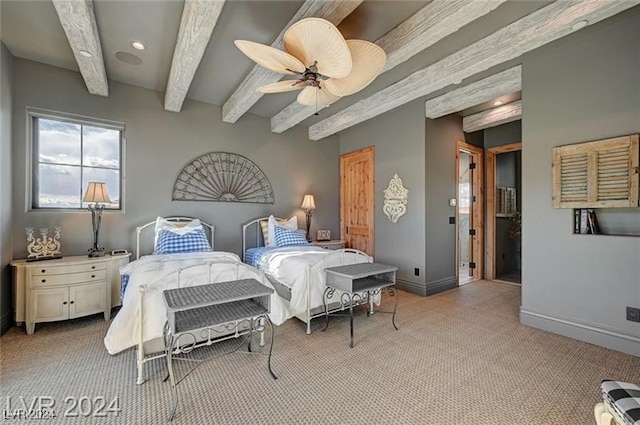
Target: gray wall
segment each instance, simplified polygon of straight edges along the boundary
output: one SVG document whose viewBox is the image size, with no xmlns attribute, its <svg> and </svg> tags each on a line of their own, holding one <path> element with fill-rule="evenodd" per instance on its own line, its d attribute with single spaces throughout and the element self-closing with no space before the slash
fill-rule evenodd
<svg viewBox="0 0 640 425">
<path fill-rule="evenodd" d="M 522 141 L 521 120 L 516 121 L 493 127 L 483 130 L 484 136 L 483 138 L 484 148 L 488 148 L 510 144 Z"/>
<path fill-rule="evenodd" d="M 399 286 L 412 292 L 425 294 L 425 275 L 429 275 L 429 269 L 425 270 L 425 186 L 424 100 L 417 100 L 345 131 L 340 134 L 340 153 L 346 153 L 370 146 L 375 146 L 375 261 L 399 266 L 397 274 Z M 409 190 L 408 195 L 407 213 L 393 225 L 382 211 L 384 200 L 383 192 L 395 172 L 403 181 L 403 186 Z M 414 268 L 419 268 L 420 276 L 414 276 Z"/>
<path fill-rule="evenodd" d="M 220 107 L 187 100 L 181 113 L 166 112 L 163 108 L 163 93 L 156 92 L 111 81 L 109 97 L 92 96 L 88 93 L 79 73 L 15 58 L 14 80 L 13 136 L 14 230 L 13 258 L 23 258 L 26 254 L 24 227 L 62 225 L 63 255 L 84 254 L 92 244 L 90 217 L 88 211 L 62 212 L 25 211 L 27 136 L 27 107 L 35 107 L 117 121 L 125 123 L 125 213 L 104 213 L 100 241 L 107 249 L 134 247 L 134 228 L 158 216 L 177 215 L 197 216 L 216 225 L 216 249 L 241 253 L 241 224 L 249 219 L 272 213 L 283 216 L 297 214 L 300 228 L 305 228 L 305 216 L 299 207 L 305 193 L 315 194 L 317 209 L 313 216 L 312 234 L 318 228 L 329 229 L 336 235 L 339 231 L 339 154 L 338 136 L 318 142 L 309 142 L 306 128 L 296 127 L 283 134 L 271 134 L 269 119 L 246 114 L 236 125 L 222 123 Z M 212 151 L 226 151 L 246 156 L 258 165 L 270 181 L 275 194 L 275 206 L 262 204 L 170 201 L 174 180 L 182 168 L 193 158 Z"/>
<path fill-rule="evenodd" d="M 552 147 L 640 132 L 640 50 L 637 42 L 640 38 L 640 6 L 584 29 L 524 56 L 523 61 L 523 192 L 523 278 L 521 319 L 523 323 L 636 355 L 640 355 L 640 324 L 625 320 L 625 306 L 640 307 L 640 238 L 632 237 L 572 235 L 572 209 L 553 209 L 552 204 Z M 640 209 L 635 208 L 626 212 L 640 217 Z"/>
<path fill-rule="evenodd" d="M 455 115 L 450 115 L 435 120 L 427 119 L 425 124 L 426 140 L 425 162 L 426 202 L 425 214 L 426 222 L 426 241 L 427 295 L 456 286 L 455 244 L 456 237 L 455 224 L 449 224 L 449 217 L 455 217 L 455 207 L 449 207 L 449 199 L 456 197 L 456 182 L 457 178 L 455 174 L 456 152 L 456 141 L 465 141 L 465 136 L 462 130 L 462 118 Z"/>
<path fill-rule="evenodd" d="M 9 264 L 13 257 L 12 236 L 12 175 L 11 149 L 12 85 L 13 76 L 12 71 L 13 58 L 4 43 L 0 42 L 0 334 L 6 332 L 11 326 L 13 318 L 11 304 L 11 277 Z"/>
</svg>

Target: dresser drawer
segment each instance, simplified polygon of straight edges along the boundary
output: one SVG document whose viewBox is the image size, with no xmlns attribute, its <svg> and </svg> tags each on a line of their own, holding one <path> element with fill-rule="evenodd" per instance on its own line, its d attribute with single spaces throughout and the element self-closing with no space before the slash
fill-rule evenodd
<svg viewBox="0 0 640 425">
<path fill-rule="evenodd" d="M 105 281 L 107 273 L 105 269 L 101 269 L 103 270 L 87 271 L 77 273 L 73 273 L 49 275 L 32 276 L 31 281 L 31 286 L 45 286 L 68 285 L 85 282 L 92 282 Z"/>
<path fill-rule="evenodd" d="M 102 270 L 106 270 L 106 263 L 102 262 L 100 263 L 72 265 L 66 265 L 52 266 L 43 265 L 40 267 L 31 267 L 31 277 L 39 276 L 60 275 L 65 274 L 85 272 L 89 273 L 95 271 Z"/>
</svg>

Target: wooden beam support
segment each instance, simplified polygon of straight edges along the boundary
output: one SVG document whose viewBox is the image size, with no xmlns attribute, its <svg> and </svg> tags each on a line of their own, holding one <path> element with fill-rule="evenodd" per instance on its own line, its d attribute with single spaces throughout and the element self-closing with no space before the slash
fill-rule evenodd
<svg viewBox="0 0 640 425">
<path fill-rule="evenodd" d="M 264 94 L 256 91 L 260 86 L 279 81 L 284 75 L 269 70 L 256 64 L 228 100 L 224 104 L 222 110 L 222 118 L 224 122 L 234 123 L 252 107 Z M 270 46 L 284 51 L 283 38 L 284 34 L 291 25 L 306 17 L 318 17 L 326 19 L 337 26 L 340 22 L 361 4 L 363 0 L 307 0 L 300 8 Z"/>
<path fill-rule="evenodd" d="M 494 108 L 471 115 L 463 117 L 463 132 L 472 132 L 496 126 L 521 119 L 522 115 L 522 101 L 518 100 L 511 103 Z"/>
<path fill-rule="evenodd" d="M 376 44 L 383 48 L 387 54 L 387 61 L 381 73 L 388 71 L 411 58 L 422 51 L 471 22 L 489 13 L 507 0 L 472 1 L 464 0 L 433 0 L 409 18 L 377 40 Z M 272 132 L 280 133 L 294 126 L 315 113 L 315 108 L 303 106 L 294 101 L 271 119 L 271 128 Z"/>
<path fill-rule="evenodd" d="M 584 19 L 593 24 L 640 4 L 640 0 L 617 1 L 603 0 L 558 0 L 474 43 L 409 76 L 369 97 L 364 99 L 317 123 L 309 128 L 309 139 L 319 140 L 372 118 L 418 98 L 432 93 L 449 85 L 458 83 L 465 79 L 506 61 L 514 59 L 530 51 L 573 32 L 572 25 Z"/>
<path fill-rule="evenodd" d="M 522 86 L 521 78 L 522 74 L 522 66 L 518 65 L 478 81 L 450 91 L 443 95 L 429 100 L 425 104 L 425 113 L 427 118 L 435 119 L 449 114 L 461 111 L 465 109 L 521 90 Z"/>
<path fill-rule="evenodd" d="M 216 24 L 226 0 L 185 0 L 178 36 L 174 51 L 165 97 L 165 109 L 169 111 L 180 112 L 182 106 Z"/>
<path fill-rule="evenodd" d="M 92 0 L 52 0 L 54 6 L 66 35 L 84 81 L 89 93 L 108 97 L 108 83 L 93 5 Z"/>
</svg>

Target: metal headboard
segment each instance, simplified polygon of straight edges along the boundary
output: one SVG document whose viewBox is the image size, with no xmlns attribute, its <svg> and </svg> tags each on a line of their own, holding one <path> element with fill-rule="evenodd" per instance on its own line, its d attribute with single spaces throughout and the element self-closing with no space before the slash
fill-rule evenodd
<svg viewBox="0 0 640 425">
<path fill-rule="evenodd" d="M 144 229 L 151 227 L 155 230 L 155 225 L 158 218 L 141 226 L 136 227 L 136 259 L 140 258 L 140 244 L 141 234 Z M 200 220 L 207 235 L 209 239 L 210 244 L 212 251 L 214 248 L 214 244 L 215 226 Z M 172 216 L 170 217 L 162 217 L 167 221 L 179 223 L 182 222 L 189 222 L 195 219 L 194 217 L 176 216 Z"/>
<path fill-rule="evenodd" d="M 264 217 L 256 218 L 242 224 L 242 259 L 243 263 L 245 259 L 245 253 L 248 248 L 259 247 L 264 246 L 264 240 L 261 227 L 259 223 L 264 220 L 264 221 L 268 220 L 269 216 Z M 247 238 L 249 234 L 251 238 L 250 244 Z M 274 217 L 278 220 L 283 220 L 282 218 Z"/>
</svg>

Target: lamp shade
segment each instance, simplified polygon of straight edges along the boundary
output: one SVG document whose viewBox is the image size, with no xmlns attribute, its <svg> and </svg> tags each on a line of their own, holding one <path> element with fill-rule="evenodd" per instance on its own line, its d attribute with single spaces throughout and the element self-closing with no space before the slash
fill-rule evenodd
<svg viewBox="0 0 640 425">
<path fill-rule="evenodd" d="M 304 197 L 301 207 L 303 209 L 308 211 L 315 210 L 316 206 L 315 205 L 314 196 L 310 194 L 305 194 Z"/>
<path fill-rule="evenodd" d="M 97 203 L 111 203 L 111 201 L 107 189 L 106 183 L 102 182 L 89 182 L 82 202 Z"/>
</svg>

